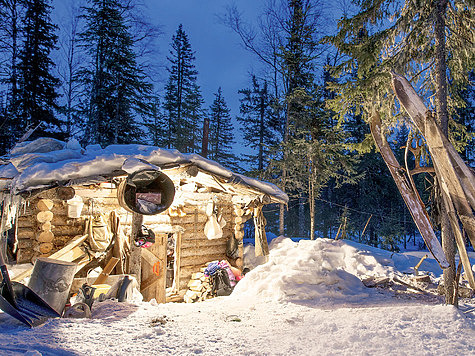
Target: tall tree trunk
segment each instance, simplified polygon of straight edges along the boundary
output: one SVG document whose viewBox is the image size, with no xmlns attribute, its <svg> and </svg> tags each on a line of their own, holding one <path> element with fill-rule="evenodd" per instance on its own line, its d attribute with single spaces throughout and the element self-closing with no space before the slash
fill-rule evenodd
<svg viewBox="0 0 475 356">
<path fill-rule="evenodd" d="M 282 190 L 285 192 L 286 181 L 287 177 L 287 171 L 285 162 L 286 162 L 288 154 L 286 145 L 288 141 L 289 135 L 289 104 L 288 101 L 286 105 L 285 120 L 284 132 L 283 143 L 284 143 L 283 156 L 284 163 L 282 173 Z M 281 203 L 280 205 L 279 218 L 279 234 L 284 236 L 284 228 L 285 224 L 284 219 L 284 213 L 285 205 Z"/>
<path fill-rule="evenodd" d="M 209 135 L 209 117 L 205 116 L 207 117 L 204 118 L 203 127 L 202 146 L 201 155 L 206 158 L 208 155 Z"/>
<path fill-rule="evenodd" d="M 309 186 L 309 203 L 310 225 L 310 238 L 311 240 L 315 239 L 315 176 L 314 171 L 315 167 L 314 166 L 313 161 L 310 161 L 311 168 Z"/>
<path fill-rule="evenodd" d="M 298 217 L 298 222 L 299 226 L 298 229 L 299 237 L 303 238 L 304 236 L 305 238 L 305 205 L 304 207 L 305 198 L 302 191 L 301 193 L 300 191 L 299 198 Z"/>
<path fill-rule="evenodd" d="M 448 136 L 447 81 L 446 70 L 447 72 L 446 58 L 445 16 L 448 0 L 439 0 L 436 4 L 434 11 L 435 56 L 435 63 L 436 69 L 435 73 L 436 79 L 436 108 L 438 123 L 444 135 Z M 440 204 L 442 208 L 440 212 L 441 216 L 441 234 L 442 246 L 447 259 L 452 266 L 443 270 L 445 291 L 446 304 L 454 304 L 455 258 L 455 239 L 450 224 L 444 203 Z M 442 188 L 438 190 L 442 192 Z"/>
</svg>

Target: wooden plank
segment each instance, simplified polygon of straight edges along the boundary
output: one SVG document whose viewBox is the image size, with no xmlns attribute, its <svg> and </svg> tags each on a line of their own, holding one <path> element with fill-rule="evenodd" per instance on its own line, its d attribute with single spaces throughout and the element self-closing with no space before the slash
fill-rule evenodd
<svg viewBox="0 0 475 356">
<path fill-rule="evenodd" d="M 153 275 L 151 275 L 141 283 L 141 293 L 144 294 L 145 294 L 146 290 L 158 283 L 158 279 Z"/>
<path fill-rule="evenodd" d="M 157 262 L 159 261 L 159 258 L 155 255 L 149 250 L 145 248 L 143 249 L 142 250 L 142 258 L 151 266 L 152 266 Z"/>
<path fill-rule="evenodd" d="M 107 264 L 106 265 L 103 270 L 93 283 L 94 284 L 103 284 L 116 265 L 119 261 L 119 259 L 115 257 L 111 257 Z"/>
</svg>

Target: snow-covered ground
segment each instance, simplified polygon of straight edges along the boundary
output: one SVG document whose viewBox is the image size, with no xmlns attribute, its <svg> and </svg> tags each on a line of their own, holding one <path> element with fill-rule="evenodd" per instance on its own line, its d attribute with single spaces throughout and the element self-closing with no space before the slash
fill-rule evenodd
<svg viewBox="0 0 475 356">
<path fill-rule="evenodd" d="M 460 309 L 443 305 L 442 298 L 432 294 L 418 294 L 365 287 L 361 281 L 370 277 L 394 277 L 405 278 L 403 272 L 411 272 L 411 268 L 419 261 L 419 257 L 395 254 L 352 242 L 322 239 L 293 242 L 289 239 L 277 238 L 272 242 L 269 261 L 253 269 L 236 287 L 232 295 L 194 304 L 172 303 L 158 305 L 154 302 L 120 303 L 113 301 L 96 302 L 93 307 L 93 319 L 54 319 L 35 329 L 28 329 L 6 314 L 0 314 L 0 355 L 260 355 L 463 355 L 475 355 L 475 326 L 471 300 L 463 300 Z M 434 278 L 440 276 L 441 271 L 433 259 L 426 259 L 419 270 L 430 272 Z M 249 265 L 257 265 L 257 260 L 247 259 Z M 252 247 L 247 247 L 247 252 L 252 253 Z"/>
</svg>

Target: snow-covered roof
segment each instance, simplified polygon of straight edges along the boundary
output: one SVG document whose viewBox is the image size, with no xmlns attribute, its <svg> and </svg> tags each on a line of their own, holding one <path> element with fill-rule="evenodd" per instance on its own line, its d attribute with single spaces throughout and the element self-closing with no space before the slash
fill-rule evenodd
<svg viewBox="0 0 475 356">
<path fill-rule="evenodd" d="M 3 157 L 0 169 L 0 188 L 8 189 L 16 194 L 22 192 L 62 185 L 81 185 L 101 182 L 108 178 L 125 174 L 129 169 L 124 169 L 124 162 L 131 159 L 142 160 L 159 167 L 167 174 L 180 171 L 180 167 L 194 166 L 198 168 L 198 173 L 195 180 L 208 186 L 233 194 L 266 195 L 270 197 L 272 202 L 288 203 L 288 197 L 283 191 L 273 184 L 235 173 L 215 162 L 204 158 L 197 154 L 184 154 L 176 150 L 167 149 L 151 146 L 134 144 L 124 145 L 111 145 L 103 149 L 98 145 L 90 145 L 83 149 L 76 140 L 65 142 L 50 138 L 40 138 L 34 141 L 25 142 L 16 146 L 7 157 Z"/>
</svg>

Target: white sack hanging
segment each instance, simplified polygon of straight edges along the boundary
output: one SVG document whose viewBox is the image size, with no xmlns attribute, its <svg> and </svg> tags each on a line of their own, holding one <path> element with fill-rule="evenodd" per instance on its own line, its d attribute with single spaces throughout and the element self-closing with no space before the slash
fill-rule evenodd
<svg viewBox="0 0 475 356">
<path fill-rule="evenodd" d="M 214 239 L 218 239 L 222 237 L 223 233 L 222 229 L 218 221 L 215 211 L 213 202 L 210 202 L 207 207 L 206 209 L 206 213 L 208 217 L 208 220 L 204 228 L 204 232 L 208 239 L 210 240 Z"/>
</svg>

